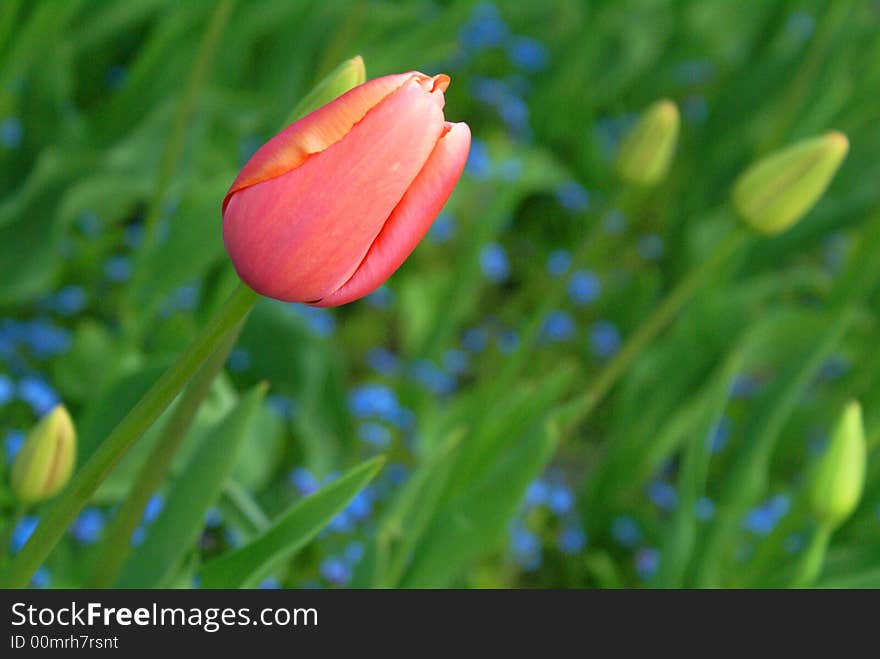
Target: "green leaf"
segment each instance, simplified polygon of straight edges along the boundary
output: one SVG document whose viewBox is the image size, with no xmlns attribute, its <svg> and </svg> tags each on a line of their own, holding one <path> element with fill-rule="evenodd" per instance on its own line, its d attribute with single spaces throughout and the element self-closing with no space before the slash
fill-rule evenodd
<svg viewBox="0 0 880 659">
<path fill-rule="evenodd" d="M 405 484 L 399 489 L 383 515 L 376 531 L 354 576 L 352 587 L 378 587 L 389 588 L 397 586 L 412 556 L 413 552 L 436 512 L 437 507 L 448 483 L 455 456 L 454 451 L 462 439 L 464 432 L 460 428 L 451 432 L 441 446 L 430 455 L 423 459 Z"/>
<path fill-rule="evenodd" d="M 438 588 L 449 587 L 453 581 L 471 562 L 497 546 L 504 536 L 509 521 L 515 514 L 529 484 L 542 472 L 557 446 L 559 434 L 556 424 L 549 421 L 525 431 L 516 445 L 507 447 L 491 465 L 484 479 L 458 497 L 445 507 L 414 552 L 414 559 L 402 582 L 402 586 L 412 588 Z"/>
<path fill-rule="evenodd" d="M 378 457 L 362 463 L 309 497 L 297 502 L 275 520 L 271 527 L 262 533 L 252 542 L 206 564 L 201 573 L 203 588 L 237 588 L 246 587 L 257 582 L 315 537 L 376 476 L 384 462 L 384 458 Z"/>
<path fill-rule="evenodd" d="M 679 587 L 694 549 L 697 531 L 694 513 L 695 504 L 705 491 L 709 467 L 710 451 L 708 439 L 712 429 L 719 422 L 728 400 L 733 382 L 742 365 L 744 354 L 742 349 L 737 349 L 720 366 L 709 382 L 699 414 L 699 419 L 683 452 L 683 458 L 678 483 L 678 503 L 666 531 L 662 552 L 661 562 L 656 579 L 657 585 L 664 588 Z"/>
<path fill-rule="evenodd" d="M 313 111 L 334 100 L 354 87 L 361 84 L 365 81 L 365 70 L 363 60 L 359 55 L 343 62 L 329 74 L 314 86 L 311 90 L 297 105 L 289 117 L 285 125 L 290 124 Z"/>
<path fill-rule="evenodd" d="M 119 587 L 130 588 L 162 587 L 168 584 L 200 533 L 206 513 L 216 500 L 232 471 L 250 424 L 255 417 L 265 394 L 266 385 L 258 385 L 242 398 L 238 405 L 218 424 L 215 436 L 195 453 L 184 471 L 174 485 L 166 500 L 163 511 L 151 527 L 143 544 L 127 563 L 117 583 Z"/>
</svg>

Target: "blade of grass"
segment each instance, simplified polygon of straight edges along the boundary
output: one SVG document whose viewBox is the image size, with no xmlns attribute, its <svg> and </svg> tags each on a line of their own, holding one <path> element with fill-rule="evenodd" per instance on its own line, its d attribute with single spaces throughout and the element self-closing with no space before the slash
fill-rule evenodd
<svg viewBox="0 0 880 659">
<path fill-rule="evenodd" d="M 378 457 L 362 463 L 309 497 L 297 502 L 274 521 L 271 526 L 251 542 L 204 565 L 201 572 L 203 588 L 242 588 L 257 582 L 275 567 L 311 541 L 378 473 L 384 462 L 384 458 Z"/>
</svg>

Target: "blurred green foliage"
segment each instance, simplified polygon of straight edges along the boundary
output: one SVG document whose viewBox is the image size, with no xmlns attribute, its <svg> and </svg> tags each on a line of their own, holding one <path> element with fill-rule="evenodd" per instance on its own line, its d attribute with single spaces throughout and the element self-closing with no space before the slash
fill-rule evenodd
<svg viewBox="0 0 880 659">
<path fill-rule="evenodd" d="M 364 300 L 331 311 L 260 301 L 171 464 L 170 477 L 144 511 L 120 585 L 205 585 L 441 587 L 796 586 L 880 587 L 880 353 L 877 349 L 880 300 L 880 5 L 873 1 L 531 0 L 513 3 L 271 0 L 239 3 L 171 0 L 34 2 L 5 0 L 0 5 L 0 434 L 6 453 L 0 476 L 3 563 L 20 548 L 42 511 L 17 504 L 9 488 L 10 464 L 23 435 L 57 399 L 67 404 L 79 428 L 81 464 L 218 307 L 235 281 L 220 238 L 220 202 L 240 166 L 282 123 L 312 86 L 346 58 L 362 54 L 369 77 L 411 69 L 451 74 L 445 116 L 470 123 L 475 139 L 466 174 L 431 233 L 385 287 Z M 748 240 L 700 286 L 694 298 L 590 415 L 571 428 L 560 415 L 678 281 L 707 259 L 731 227 L 730 186 L 748 163 L 787 144 L 834 128 L 849 135 L 851 152 L 819 206 L 781 237 Z M 827 539 L 810 509 L 808 483 L 841 410 L 853 397 L 863 404 L 868 451 L 864 493 L 854 514 Z M 31 583 L 72 588 L 90 579 L 106 525 L 159 436 L 160 422 L 118 466 Z M 651 190 L 627 191 L 613 174 L 617 144 L 640 112 L 661 97 L 676 101 L 683 118 L 677 151 L 667 180 Z M 586 268 L 566 274 L 572 252 L 586 256 Z"/>
</svg>

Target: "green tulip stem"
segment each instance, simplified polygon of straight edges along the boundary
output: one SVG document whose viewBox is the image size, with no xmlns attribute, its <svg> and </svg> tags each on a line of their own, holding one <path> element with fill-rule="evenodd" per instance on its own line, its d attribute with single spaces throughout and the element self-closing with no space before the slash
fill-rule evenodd
<svg viewBox="0 0 880 659">
<path fill-rule="evenodd" d="M 803 553 L 798 567 L 793 586 L 797 588 L 811 588 L 820 575 L 832 534 L 834 530 L 832 526 L 824 524 L 816 528 L 812 535 L 809 543 Z"/>
<path fill-rule="evenodd" d="M 169 472 L 173 460 L 195 418 L 200 407 L 238 338 L 241 327 L 241 323 L 226 335 L 222 344 L 198 371 L 175 407 L 150 454 L 138 473 L 135 481 L 108 528 L 97 552 L 90 587 L 105 588 L 112 586 L 131 549 L 130 539 L 141 519 L 148 502 Z"/>
<path fill-rule="evenodd" d="M 662 330 L 668 326 L 675 316 L 708 278 L 724 265 L 744 242 L 749 234 L 737 225 L 734 230 L 714 249 L 710 256 L 687 274 L 652 312 L 636 331 L 626 340 L 621 348 L 595 378 L 583 393 L 559 408 L 559 417 L 564 436 L 569 434 L 590 415 L 593 410 L 605 397 L 620 378 Z"/>
<path fill-rule="evenodd" d="M 137 324 L 137 320 L 149 317 L 150 308 L 142 309 L 136 317 L 132 312 L 140 305 L 140 301 L 134 298 L 143 292 L 143 286 L 148 285 L 146 269 L 146 262 L 155 247 L 163 208 L 172 182 L 185 148 L 187 129 L 195 112 L 200 93 L 206 82 L 215 53 L 218 49 L 229 18 L 235 5 L 234 0 L 222 0 L 216 4 L 199 46 L 195 61 L 191 70 L 171 124 L 168 140 L 163 151 L 159 165 L 154 188 L 144 216 L 144 240 L 134 257 L 134 270 L 128 299 L 123 300 L 122 321 L 130 332 L 138 333 L 144 323 Z"/>
<path fill-rule="evenodd" d="M 171 403 L 199 369 L 237 329 L 257 301 L 258 295 L 245 285 L 240 283 L 225 304 L 187 348 L 113 430 L 88 461 L 75 475 L 68 486 L 47 512 L 26 544 L 14 558 L 4 581 L 6 587 L 19 588 L 26 587 L 30 579 L 62 537 L 65 531 L 118 462 Z"/>
</svg>

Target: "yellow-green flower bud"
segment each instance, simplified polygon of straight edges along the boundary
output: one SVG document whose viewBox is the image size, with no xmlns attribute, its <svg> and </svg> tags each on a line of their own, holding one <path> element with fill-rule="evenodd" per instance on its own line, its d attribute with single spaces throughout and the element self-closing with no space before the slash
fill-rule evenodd
<svg viewBox="0 0 880 659">
<path fill-rule="evenodd" d="M 335 99 L 356 86 L 365 82 L 366 76 L 363 58 L 359 55 L 343 62 L 329 74 L 315 85 L 312 89 L 297 105 L 287 121 L 288 124 L 300 118 Z"/>
<path fill-rule="evenodd" d="M 830 528 L 835 528 L 845 521 L 855 509 L 860 499 L 864 483 L 866 460 L 866 447 L 861 408 L 858 402 L 854 401 L 848 404 L 841 416 L 833 432 L 828 448 L 820 460 L 812 485 L 811 498 L 813 512 L 821 523 Z"/>
<path fill-rule="evenodd" d="M 621 144 L 616 163 L 617 172 L 623 180 L 639 185 L 650 186 L 659 182 L 667 175 L 677 144 L 680 121 L 678 107 L 670 100 L 664 99 L 656 102 L 647 109 L 632 130 L 626 135 Z"/>
<path fill-rule="evenodd" d="M 821 136 L 802 140 L 754 163 L 739 176 L 733 188 L 733 200 L 735 208 L 745 222 L 760 233 L 771 235 L 782 233 L 810 211 L 824 193 L 848 152 L 849 143 L 847 137 L 839 132 L 833 131 Z"/>
<path fill-rule="evenodd" d="M 46 415 L 32 428 L 14 462 L 11 475 L 11 486 L 16 497 L 25 502 L 37 502 L 50 498 L 60 491 L 68 482 L 74 469 L 76 454 L 76 432 L 72 421 L 64 405 L 58 405 Z"/>
</svg>

